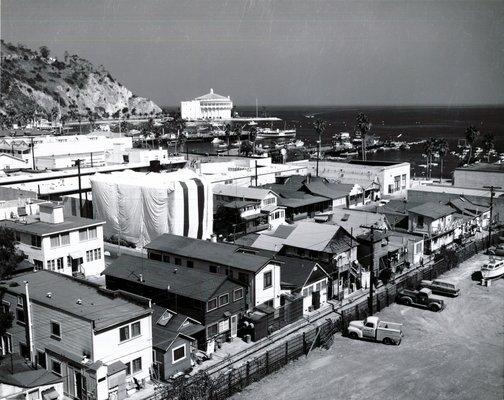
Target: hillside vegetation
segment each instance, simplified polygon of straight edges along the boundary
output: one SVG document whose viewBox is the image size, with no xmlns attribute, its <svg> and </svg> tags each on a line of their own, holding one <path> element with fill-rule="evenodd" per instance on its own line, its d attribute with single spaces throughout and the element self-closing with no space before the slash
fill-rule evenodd
<svg viewBox="0 0 504 400">
<path fill-rule="evenodd" d="M 88 61 L 76 55 L 69 55 L 66 51 L 63 61 L 50 57 L 50 52 L 44 45 L 37 52 L 22 45 L 14 45 L 1 41 L 1 90 L 0 111 L 3 126 L 12 123 L 27 123 L 39 116 L 54 120 L 61 114 L 64 119 L 73 119 L 118 117 L 151 116 L 161 112 L 160 108 L 152 101 L 134 94 L 119 82 L 102 66 L 96 67 Z"/>
</svg>

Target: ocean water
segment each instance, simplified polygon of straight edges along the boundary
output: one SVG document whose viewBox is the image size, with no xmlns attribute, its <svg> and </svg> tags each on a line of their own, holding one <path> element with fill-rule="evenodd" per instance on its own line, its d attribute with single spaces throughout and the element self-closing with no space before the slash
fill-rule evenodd
<svg viewBox="0 0 504 400">
<path fill-rule="evenodd" d="M 447 139 L 451 150 L 457 150 L 458 141 L 465 138 L 465 129 L 471 124 L 477 127 L 480 132 L 480 138 L 487 132 L 493 132 L 496 150 L 500 153 L 504 152 L 504 106 L 476 107 L 332 107 L 275 107 L 266 107 L 268 115 L 280 117 L 284 122 L 274 124 L 275 128 L 297 128 L 297 138 L 302 139 L 307 145 L 315 145 L 317 138 L 313 125 L 314 120 L 318 118 L 325 120 L 327 124 L 325 136 L 321 139 L 323 144 L 330 144 L 333 135 L 340 132 L 349 132 L 353 134 L 356 116 L 360 112 L 366 113 L 372 125 L 371 131 L 383 140 L 396 140 L 413 142 L 426 139 L 430 137 L 439 138 L 443 137 Z M 422 145 L 415 145 L 409 150 L 399 151 L 395 150 L 379 152 L 368 155 L 368 159 L 391 161 L 409 161 L 412 165 L 412 176 L 425 176 L 425 169 L 420 166 L 426 163 Z M 451 172 L 460 164 L 460 159 L 455 156 L 447 155 L 444 161 L 444 170 L 443 175 L 446 179 L 451 176 Z M 211 153 L 216 150 L 208 143 L 190 144 L 190 150 L 207 152 Z M 235 107 L 241 116 L 255 116 L 255 107 Z M 439 165 L 432 169 L 432 177 L 439 177 L 440 169 Z M 306 115 L 313 115 L 313 118 L 307 118 Z"/>
</svg>

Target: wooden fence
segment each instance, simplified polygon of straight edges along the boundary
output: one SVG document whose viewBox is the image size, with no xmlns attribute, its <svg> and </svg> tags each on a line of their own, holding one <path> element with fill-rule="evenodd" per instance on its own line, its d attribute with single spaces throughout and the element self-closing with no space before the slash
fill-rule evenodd
<svg viewBox="0 0 504 400">
<path fill-rule="evenodd" d="M 206 400 L 223 400 L 239 392 L 252 383 L 258 381 L 282 368 L 290 362 L 308 354 L 314 348 L 322 346 L 328 348 L 332 345 L 333 335 L 338 332 L 346 332 L 350 321 L 363 319 L 369 315 L 368 301 L 362 301 L 352 306 L 342 309 L 341 318 L 335 321 L 328 319 L 319 326 L 312 326 L 264 353 L 253 358 L 236 368 L 230 368 L 217 376 L 210 376 L 204 373 L 200 373 L 188 379 L 181 378 L 170 385 L 160 384 L 151 400 L 193 400 L 197 399 Z M 414 269 L 389 282 L 386 286 L 380 287 L 373 298 L 373 311 L 377 312 L 395 302 L 397 292 L 406 288 L 417 288 L 421 280 L 426 279 L 431 280 L 456 267 L 485 248 L 488 242 L 484 239 L 459 248 L 455 251 L 447 252 L 437 262 Z M 497 232 L 492 238 L 492 244 L 499 241 Z"/>
</svg>

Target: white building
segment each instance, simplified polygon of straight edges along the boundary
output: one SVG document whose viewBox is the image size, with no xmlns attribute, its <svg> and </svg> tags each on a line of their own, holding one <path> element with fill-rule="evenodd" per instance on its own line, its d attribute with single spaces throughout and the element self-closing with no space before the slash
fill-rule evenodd
<svg viewBox="0 0 504 400">
<path fill-rule="evenodd" d="M 29 168 L 33 168 L 35 162 L 35 169 L 67 168 L 76 165 L 76 160 L 81 159 L 81 166 L 98 166 L 105 165 L 106 156 L 111 152 L 120 150 L 131 149 L 133 146 L 131 137 L 125 137 L 109 138 L 102 135 L 73 135 L 69 136 L 56 136 L 18 137 L 7 137 L 0 139 L 0 153 L 10 154 L 27 162 Z"/>
<path fill-rule="evenodd" d="M 2 153 L 0 153 L 0 170 L 6 170 L 24 168 L 29 168 L 31 165 L 28 164 L 28 161 L 23 159 L 19 157 L 14 156 L 10 154 Z"/>
<path fill-rule="evenodd" d="M 233 103 L 229 96 L 224 96 L 214 93 L 213 89 L 210 89 L 210 93 L 204 95 L 196 98 L 193 100 L 181 102 L 181 117 L 185 120 L 195 120 L 208 119 L 212 120 L 217 119 L 231 119 L 231 111 L 233 107 Z"/>
<path fill-rule="evenodd" d="M 136 392 L 137 381 L 140 386 L 150 379 L 150 369 L 152 365 L 152 333 L 150 300 L 120 292 L 106 291 L 93 284 L 49 271 L 36 271 L 20 275 L 0 285 L 5 292 L 2 306 L 15 315 L 15 321 L 6 336 L 10 344 L 10 351 L 19 351 L 22 355 L 40 368 L 46 369 L 63 379 L 63 393 L 58 393 L 60 398 L 67 397 L 81 400 L 90 399 L 100 400 L 113 399 L 121 400 Z"/>
<path fill-rule="evenodd" d="M 378 185 L 381 197 L 401 197 L 405 196 L 410 185 L 410 164 L 406 162 L 399 163 L 397 162 L 367 161 L 353 160 L 349 162 L 342 162 L 326 161 L 324 160 L 319 162 L 319 172 L 320 176 L 326 177 L 342 183 L 359 184 L 365 191 Z M 310 172 L 315 171 L 315 162 L 310 162 Z"/>
<path fill-rule="evenodd" d="M 28 260 L 38 269 L 50 270 L 68 275 L 85 276 L 98 275 L 104 270 L 103 229 L 104 222 L 95 220 L 76 217 L 63 217 L 63 206 L 52 203 L 39 204 L 39 217 L 30 216 L 2 221 L 0 223 L 4 227 L 12 229 L 16 234 L 17 248 L 26 255 Z"/>
</svg>

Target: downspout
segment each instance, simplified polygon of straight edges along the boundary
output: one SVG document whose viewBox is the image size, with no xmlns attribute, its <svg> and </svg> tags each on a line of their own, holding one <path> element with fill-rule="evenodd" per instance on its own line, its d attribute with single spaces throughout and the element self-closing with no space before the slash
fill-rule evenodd
<svg viewBox="0 0 504 400">
<path fill-rule="evenodd" d="M 27 338 L 30 357 L 31 362 L 35 365 L 35 357 L 33 337 L 32 322 L 31 309 L 29 291 L 29 286 L 28 281 L 24 281 L 25 285 L 26 308 L 27 314 L 28 337 Z"/>
</svg>

